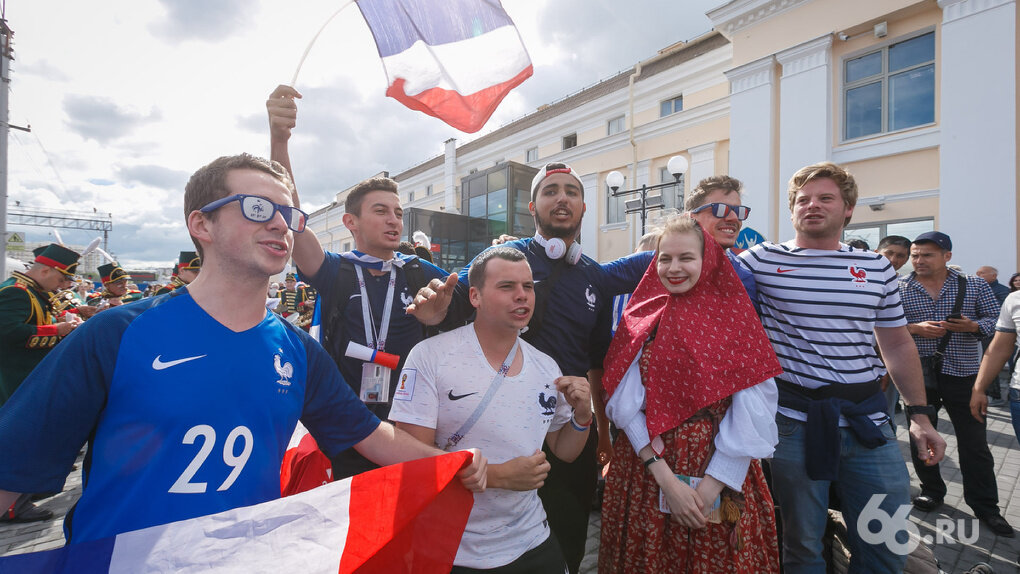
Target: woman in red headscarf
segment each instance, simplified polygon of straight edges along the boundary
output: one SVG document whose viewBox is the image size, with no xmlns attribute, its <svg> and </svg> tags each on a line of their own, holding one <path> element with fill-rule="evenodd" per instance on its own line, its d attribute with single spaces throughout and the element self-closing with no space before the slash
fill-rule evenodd
<svg viewBox="0 0 1020 574">
<path fill-rule="evenodd" d="M 729 572 L 779 572 L 779 562 L 773 504 L 758 459 L 771 456 L 778 439 L 775 421 L 777 393 L 773 377 L 782 373 L 774 352 L 741 284 L 720 246 L 691 219 L 683 215 L 667 220 L 656 255 L 629 302 L 605 360 L 603 384 L 608 396 L 607 413 L 623 432 L 617 440 L 604 494 L 599 573 Z"/>
</svg>

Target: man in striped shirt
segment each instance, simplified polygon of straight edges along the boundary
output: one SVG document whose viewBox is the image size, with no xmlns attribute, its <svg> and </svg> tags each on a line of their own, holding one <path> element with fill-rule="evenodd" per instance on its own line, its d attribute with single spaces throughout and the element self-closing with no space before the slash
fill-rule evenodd
<svg viewBox="0 0 1020 574">
<path fill-rule="evenodd" d="M 858 192 L 852 175 L 828 161 L 800 169 L 787 187 L 795 238 L 782 244 L 762 243 L 740 254 L 741 262 L 755 275 L 762 322 L 785 372 L 776 379 L 780 391 L 778 423 L 779 441 L 772 464 L 774 493 L 780 509 L 784 531 L 783 549 L 784 567 L 788 573 L 826 572 L 821 552 L 830 484 L 835 484 L 850 533 L 851 572 L 901 572 L 905 563 L 905 512 L 896 515 L 902 506 L 909 505 L 909 476 L 887 415 L 879 381 L 886 371 L 874 348 L 876 338 L 892 376 L 907 405 L 911 436 L 916 440 L 922 457 L 934 464 L 942 458 L 946 444 L 928 421 L 918 352 L 905 326 L 895 272 L 887 259 L 873 252 L 854 249 L 840 242 L 842 231 L 852 216 Z M 873 518 L 879 510 L 883 526 L 877 535 Z M 857 520 L 868 506 L 863 530 Z"/>
</svg>

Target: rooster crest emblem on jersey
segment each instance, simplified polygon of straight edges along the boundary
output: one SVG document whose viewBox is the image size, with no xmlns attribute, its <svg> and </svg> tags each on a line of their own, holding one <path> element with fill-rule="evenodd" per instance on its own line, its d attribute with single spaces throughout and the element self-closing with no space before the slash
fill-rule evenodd
<svg viewBox="0 0 1020 574">
<path fill-rule="evenodd" d="M 585 298 L 590 310 L 594 311 L 596 307 L 597 295 L 591 291 L 592 287 L 590 284 L 585 290 Z"/>
<path fill-rule="evenodd" d="M 867 273 L 866 269 L 852 266 L 851 265 L 848 269 L 850 275 L 854 278 L 853 281 L 855 283 L 867 283 Z"/>
<path fill-rule="evenodd" d="M 282 386 L 290 386 L 291 382 L 289 380 L 293 375 L 293 365 L 289 362 L 282 362 L 280 354 L 274 354 L 274 367 L 280 379 L 276 382 Z"/>
<path fill-rule="evenodd" d="M 539 393 L 538 401 L 544 410 L 543 415 L 548 416 L 554 414 L 557 402 L 557 398 L 555 393 L 546 398 L 544 391 L 543 393 Z"/>
</svg>

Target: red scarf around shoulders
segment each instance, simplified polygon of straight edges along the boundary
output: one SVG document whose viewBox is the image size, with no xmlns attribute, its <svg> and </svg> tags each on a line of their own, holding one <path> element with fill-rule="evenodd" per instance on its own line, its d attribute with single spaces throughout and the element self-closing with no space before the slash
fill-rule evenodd
<svg viewBox="0 0 1020 574">
<path fill-rule="evenodd" d="M 704 256 L 700 278 L 690 291 L 676 295 L 668 292 L 657 274 L 657 251 L 626 307 L 604 363 L 603 385 L 608 396 L 612 396 L 625 373 L 648 338 L 655 333 L 655 339 L 649 347 L 649 364 L 643 381 L 646 391 L 646 419 L 650 436 L 654 437 L 681 424 L 702 408 L 781 373 L 779 362 L 742 284 L 723 250 L 708 233 L 704 233 Z"/>
</svg>

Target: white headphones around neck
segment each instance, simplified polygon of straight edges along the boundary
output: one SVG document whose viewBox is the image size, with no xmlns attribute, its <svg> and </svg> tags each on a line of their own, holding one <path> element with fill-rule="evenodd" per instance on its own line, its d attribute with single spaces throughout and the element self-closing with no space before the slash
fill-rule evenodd
<svg viewBox="0 0 1020 574">
<path fill-rule="evenodd" d="M 544 248 L 546 254 L 550 259 L 557 260 L 563 258 L 570 265 L 576 265 L 580 260 L 582 256 L 582 247 L 576 240 L 568 248 L 563 240 L 559 238 L 546 239 L 539 234 L 536 234 L 534 240 Z"/>
</svg>

